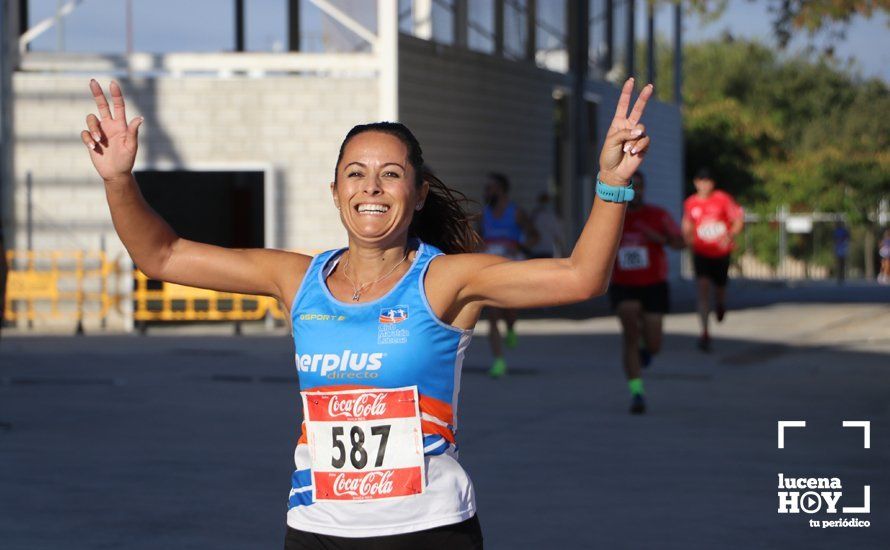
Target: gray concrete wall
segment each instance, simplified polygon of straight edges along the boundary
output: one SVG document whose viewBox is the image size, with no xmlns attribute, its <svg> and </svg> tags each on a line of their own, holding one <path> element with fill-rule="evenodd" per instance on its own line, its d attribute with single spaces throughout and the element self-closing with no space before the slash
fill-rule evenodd
<svg viewBox="0 0 890 550">
<path fill-rule="evenodd" d="M 399 117 L 416 135 L 423 146 L 426 160 L 447 184 L 466 193 L 475 200 L 480 200 L 486 173 L 493 171 L 503 172 L 511 179 L 513 199 L 525 207 L 531 207 L 536 194 L 547 189 L 548 179 L 553 172 L 553 122 L 554 102 L 552 95 L 554 84 L 562 80 L 562 75 L 539 69 L 532 64 L 514 62 L 469 51 L 439 45 L 401 34 L 399 46 Z"/>
<path fill-rule="evenodd" d="M 512 179 L 514 199 L 529 209 L 536 195 L 547 188 L 548 181 L 554 173 L 554 89 L 565 83 L 565 75 L 540 69 L 532 64 L 507 60 L 440 45 L 401 34 L 399 49 L 399 118 L 414 131 L 424 148 L 425 157 L 446 183 L 466 193 L 473 199 L 479 200 L 487 171 L 502 171 Z M 645 162 L 644 171 L 648 178 L 647 201 L 667 208 L 679 222 L 682 204 L 682 121 L 679 109 L 673 105 L 652 100 L 643 121 L 653 140 L 653 147 Z M 587 88 L 591 98 L 598 98 L 597 133 L 600 143 L 606 135 L 620 91 L 607 82 L 591 81 Z M 672 277 L 679 277 L 679 258 L 672 253 Z M 585 194 L 576 190 L 577 200 L 585 200 Z M 586 197 L 592 201 L 592 188 Z M 562 185 L 572 186 L 568 179 Z M 593 165 L 591 176 L 597 175 Z"/>
<path fill-rule="evenodd" d="M 121 83 L 128 101 L 128 117 L 145 116 L 136 169 L 158 167 L 196 169 L 212 167 L 269 166 L 274 169 L 278 223 L 273 244 L 286 248 L 319 249 L 340 245 L 346 239 L 328 192 L 340 141 L 351 126 L 377 118 L 377 88 L 375 77 L 309 77 L 225 78 L 192 76 L 124 79 Z M 101 183 L 79 138 L 87 113 L 96 112 L 87 88 L 88 76 L 17 73 L 14 77 L 15 109 L 15 182 L 11 191 L 14 222 L 9 224 L 8 235 L 20 249 L 26 244 L 26 173 L 33 175 L 34 245 L 36 249 L 96 249 L 103 234 L 112 252 L 123 250 L 113 230 Z M 100 80 L 107 86 L 108 76 Z"/>
</svg>

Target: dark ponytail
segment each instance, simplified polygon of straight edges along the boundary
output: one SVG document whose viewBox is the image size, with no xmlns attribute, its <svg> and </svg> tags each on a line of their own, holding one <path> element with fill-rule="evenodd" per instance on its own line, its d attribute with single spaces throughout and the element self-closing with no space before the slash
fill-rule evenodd
<svg viewBox="0 0 890 550">
<path fill-rule="evenodd" d="M 482 240 L 474 228 L 474 218 L 466 213 L 465 207 L 472 202 L 462 192 L 449 188 L 424 165 L 422 150 L 418 141 L 411 131 L 404 124 L 392 122 L 377 122 L 353 127 L 348 133 L 341 145 L 337 161 L 338 167 L 342 159 L 346 145 L 354 137 L 362 133 L 372 131 L 384 133 L 397 137 L 408 149 L 408 160 L 415 172 L 415 183 L 419 188 L 425 180 L 429 185 L 429 192 L 422 209 L 415 212 L 409 230 L 410 237 L 415 237 L 440 249 L 447 254 L 474 252 L 481 248 Z M 335 167 L 335 181 L 337 176 Z"/>
</svg>

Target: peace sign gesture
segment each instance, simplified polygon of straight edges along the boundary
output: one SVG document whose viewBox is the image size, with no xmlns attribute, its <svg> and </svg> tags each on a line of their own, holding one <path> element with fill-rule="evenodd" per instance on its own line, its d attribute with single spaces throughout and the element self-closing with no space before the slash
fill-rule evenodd
<svg viewBox="0 0 890 550">
<path fill-rule="evenodd" d="M 646 135 L 644 126 L 639 123 L 647 103 L 653 92 L 653 84 L 647 84 L 643 89 L 629 114 L 630 101 L 635 79 L 630 78 L 624 83 L 615 114 L 604 142 L 600 157 L 600 177 L 605 183 L 613 185 L 625 185 L 641 164 L 650 144 L 650 138 Z"/>
<path fill-rule="evenodd" d="M 90 89 L 99 111 L 101 120 L 93 114 L 89 114 L 86 119 L 88 130 L 82 131 L 81 136 L 83 142 L 90 150 L 90 157 L 98 173 L 106 182 L 128 175 L 133 167 L 138 146 L 138 129 L 144 119 L 138 116 L 128 124 L 126 119 L 125 102 L 119 85 L 112 80 L 110 89 L 114 112 L 113 116 L 104 92 L 96 80 L 90 80 Z"/>
</svg>

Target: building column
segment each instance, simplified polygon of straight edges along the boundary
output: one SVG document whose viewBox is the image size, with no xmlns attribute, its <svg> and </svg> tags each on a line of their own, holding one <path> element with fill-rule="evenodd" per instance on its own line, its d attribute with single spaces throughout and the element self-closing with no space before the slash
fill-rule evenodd
<svg viewBox="0 0 890 550">
<path fill-rule="evenodd" d="M 505 0 L 494 0 L 494 55 L 503 57 L 504 53 L 504 14 Z"/>
<path fill-rule="evenodd" d="M 245 35 L 244 31 L 245 23 L 245 11 L 244 0 L 235 0 L 234 12 L 235 36 L 235 52 L 241 52 L 245 51 Z"/>
<path fill-rule="evenodd" d="M 378 72 L 378 112 L 379 121 L 395 121 L 399 120 L 398 101 L 398 0 L 378 0 L 377 7 L 377 37 L 374 52 L 377 56 Z"/>
<path fill-rule="evenodd" d="M 468 11 L 468 0 L 454 0 L 453 21 L 453 30 L 454 46 L 462 48 L 467 48 L 468 44 L 468 24 L 469 20 Z"/>
<path fill-rule="evenodd" d="M 414 35 L 419 38 L 426 40 L 431 40 L 433 36 L 432 29 L 432 10 L 433 0 L 414 0 Z"/>
<path fill-rule="evenodd" d="M 584 204 L 585 186 L 589 184 L 589 171 L 587 155 L 589 147 L 588 138 L 590 131 L 588 127 L 589 115 L 585 96 L 589 65 L 589 1 L 569 2 L 567 11 L 568 31 L 569 72 L 571 76 L 570 124 L 572 169 L 570 177 L 570 197 L 571 210 L 566 210 L 566 218 L 571 232 L 570 237 L 576 238 L 582 229 L 585 215 L 591 205 Z"/>
<path fill-rule="evenodd" d="M 655 9 L 653 3 L 647 1 L 647 81 L 654 84 L 656 79 L 656 46 L 655 23 Z"/>
<path fill-rule="evenodd" d="M 606 24 L 606 54 L 603 56 L 602 71 L 604 75 L 610 71 L 614 65 L 614 0 L 606 0 L 605 10 Z"/>
<path fill-rule="evenodd" d="M 627 73 L 626 77 L 636 77 L 635 36 L 635 11 L 636 0 L 626 0 L 627 4 L 627 17 L 625 23 L 625 33 L 626 37 L 625 56 L 625 65 L 627 69 Z"/>
<path fill-rule="evenodd" d="M 288 0 L 287 9 L 287 16 L 288 20 L 287 24 L 288 34 L 288 51 L 292 52 L 296 52 L 300 51 L 300 40 L 301 36 L 300 29 L 300 0 Z"/>
<path fill-rule="evenodd" d="M 537 48 L 537 0 L 527 0 L 526 7 L 527 7 L 526 20 L 526 33 L 525 58 L 530 61 L 535 61 Z"/>
<path fill-rule="evenodd" d="M 682 2 L 678 1 L 674 6 L 674 95 L 674 101 L 678 106 L 682 106 L 683 101 L 682 94 L 682 85 L 683 79 L 682 75 L 683 67 L 682 61 L 683 55 L 682 26 Z"/>
<path fill-rule="evenodd" d="M 13 155 L 13 129 L 12 125 L 13 101 L 12 73 L 19 64 L 18 41 L 20 35 L 27 30 L 27 1 L 17 2 L 0 2 L 0 65 L 0 229 L 3 229 L 5 245 L 9 249 L 15 248 L 15 233 L 12 223 L 12 202 L 14 178 Z"/>
</svg>

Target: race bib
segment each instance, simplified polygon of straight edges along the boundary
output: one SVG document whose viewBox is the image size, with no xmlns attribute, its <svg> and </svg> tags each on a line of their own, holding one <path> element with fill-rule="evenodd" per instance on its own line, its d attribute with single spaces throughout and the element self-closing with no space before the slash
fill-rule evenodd
<svg viewBox="0 0 890 550">
<path fill-rule="evenodd" d="M 725 234 L 727 233 L 727 226 L 721 221 L 714 221 L 710 222 L 703 222 L 697 229 L 697 233 L 700 239 L 704 241 L 715 241 L 721 238 Z"/>
<path fill-rule="evenodd" d="M 303 402 L 307 441 L 310 452 L 314 499 L 318 501 L 354 501 L 377 500 L 421 494 L 424 490 L 425 468 L 417 386 L 392 389 L 369 389 L 315 392 L 309 391 L 301 392 Z"/>
<path fill-rule="evenodd" d="M 618 254 L 618 263 L 620 268 L 625 271 L 647 269 L 649 266 L 649 261 L 648 248 L 644 246 L 626 246 L 620 248 Z"/>
</svg>

